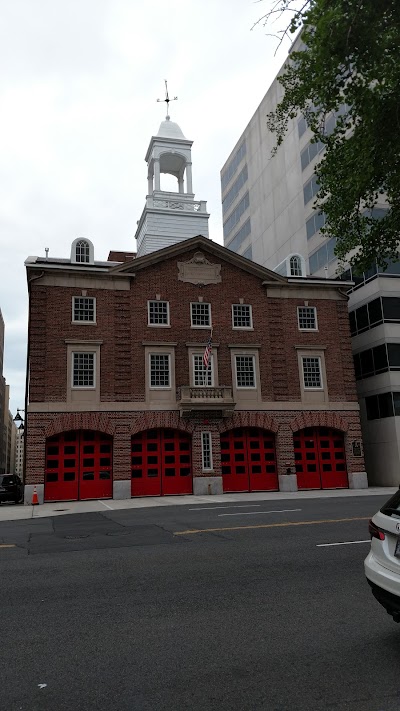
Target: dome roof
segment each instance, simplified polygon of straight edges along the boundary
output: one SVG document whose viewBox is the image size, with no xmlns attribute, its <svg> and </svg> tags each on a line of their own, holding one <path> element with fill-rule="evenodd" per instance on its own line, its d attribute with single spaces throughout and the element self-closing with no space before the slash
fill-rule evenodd
<svg viewBox="0 0 400 711">
<path fill-rule="evenodd" d="M 186 139 L 182 131 L 177 123 L 171 121 L 168 115 L 165 120 L 161 123 L 157 136 L 160 137 L 164 137 L 174 139 Z"/>
</svg>

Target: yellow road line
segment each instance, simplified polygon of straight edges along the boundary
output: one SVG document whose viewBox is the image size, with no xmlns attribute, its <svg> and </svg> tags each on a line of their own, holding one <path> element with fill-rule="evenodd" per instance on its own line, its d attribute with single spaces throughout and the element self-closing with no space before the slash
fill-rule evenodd
<svg viewBox="0 0 400 711">
<path fill-rule="evenodd" d="M 204 529 L 197 529 L 174 532 L 174 535 L 185 535 L 210 532 L 216 532 L 231 531 L 255 529 L 264 529 L 278 527 L 309 525 L 344 522 L 368 520 L 372 517 L 369 516 L 367 517 L 360 517 L 336 519 L 314 520 L 294 522 L 286 522 L 266 524 L 253 525 L 229 527 L 212 528 Z"/>
<path fill-rule="evenodd" d="M 12 548 L 17 546 L 14 544 L 0 544 L 0 548 Z"/>
</svg>

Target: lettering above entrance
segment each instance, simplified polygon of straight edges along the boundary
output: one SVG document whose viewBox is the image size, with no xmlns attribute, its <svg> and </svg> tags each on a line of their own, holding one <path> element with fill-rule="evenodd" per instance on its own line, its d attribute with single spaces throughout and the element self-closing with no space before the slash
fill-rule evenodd
<svg viewBox="0 0 400 711">
<path fill-rule="evenodd" d="M 214 284 L 222 282 L 221 273 L 221 265 L 212 263 L 207 260 L 203 253 L 199 252 L 196 252 L 192 259 L 187 262 L 178 262 L 178 278 L 180 281 L 187 282 L 194 284 Z"/>
</svg>

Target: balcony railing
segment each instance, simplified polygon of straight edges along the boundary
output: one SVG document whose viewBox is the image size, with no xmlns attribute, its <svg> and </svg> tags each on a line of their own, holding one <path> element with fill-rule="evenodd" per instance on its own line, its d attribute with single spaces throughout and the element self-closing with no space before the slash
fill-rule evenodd
<svg viewBox="0 0 400 711">
<path fill-rule="evenodd" d="M 209 387 L 205 386 L 182 386 L 177 392 L 177 400 L 183 417 L 189 417 L 197 412 L 202 412 L 206 411 L 220 417 L 227 417 L 231 415 L 235 407 L 235 403 L 233 397 L 232 387 L 226 386 Z"/>
</svg>

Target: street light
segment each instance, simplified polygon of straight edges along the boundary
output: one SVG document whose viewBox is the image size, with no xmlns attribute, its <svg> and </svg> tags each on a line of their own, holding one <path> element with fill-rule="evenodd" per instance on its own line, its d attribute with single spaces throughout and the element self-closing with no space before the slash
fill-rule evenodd
<svg viewBox="0 0 400 711">
<path fill-rule="evenodd" d="M 14 418 L 14 422 L 19 422 L 20 424 L 18 428 L 20 431 L 24 431 L 25 426 L 24 425 L 24 419 L 21 415 L 20 413 L 23 412 L 25 415 L 25 410 L 18 408 L 17 409 L 17 413 L 15 417 Z"/>
</svg>

